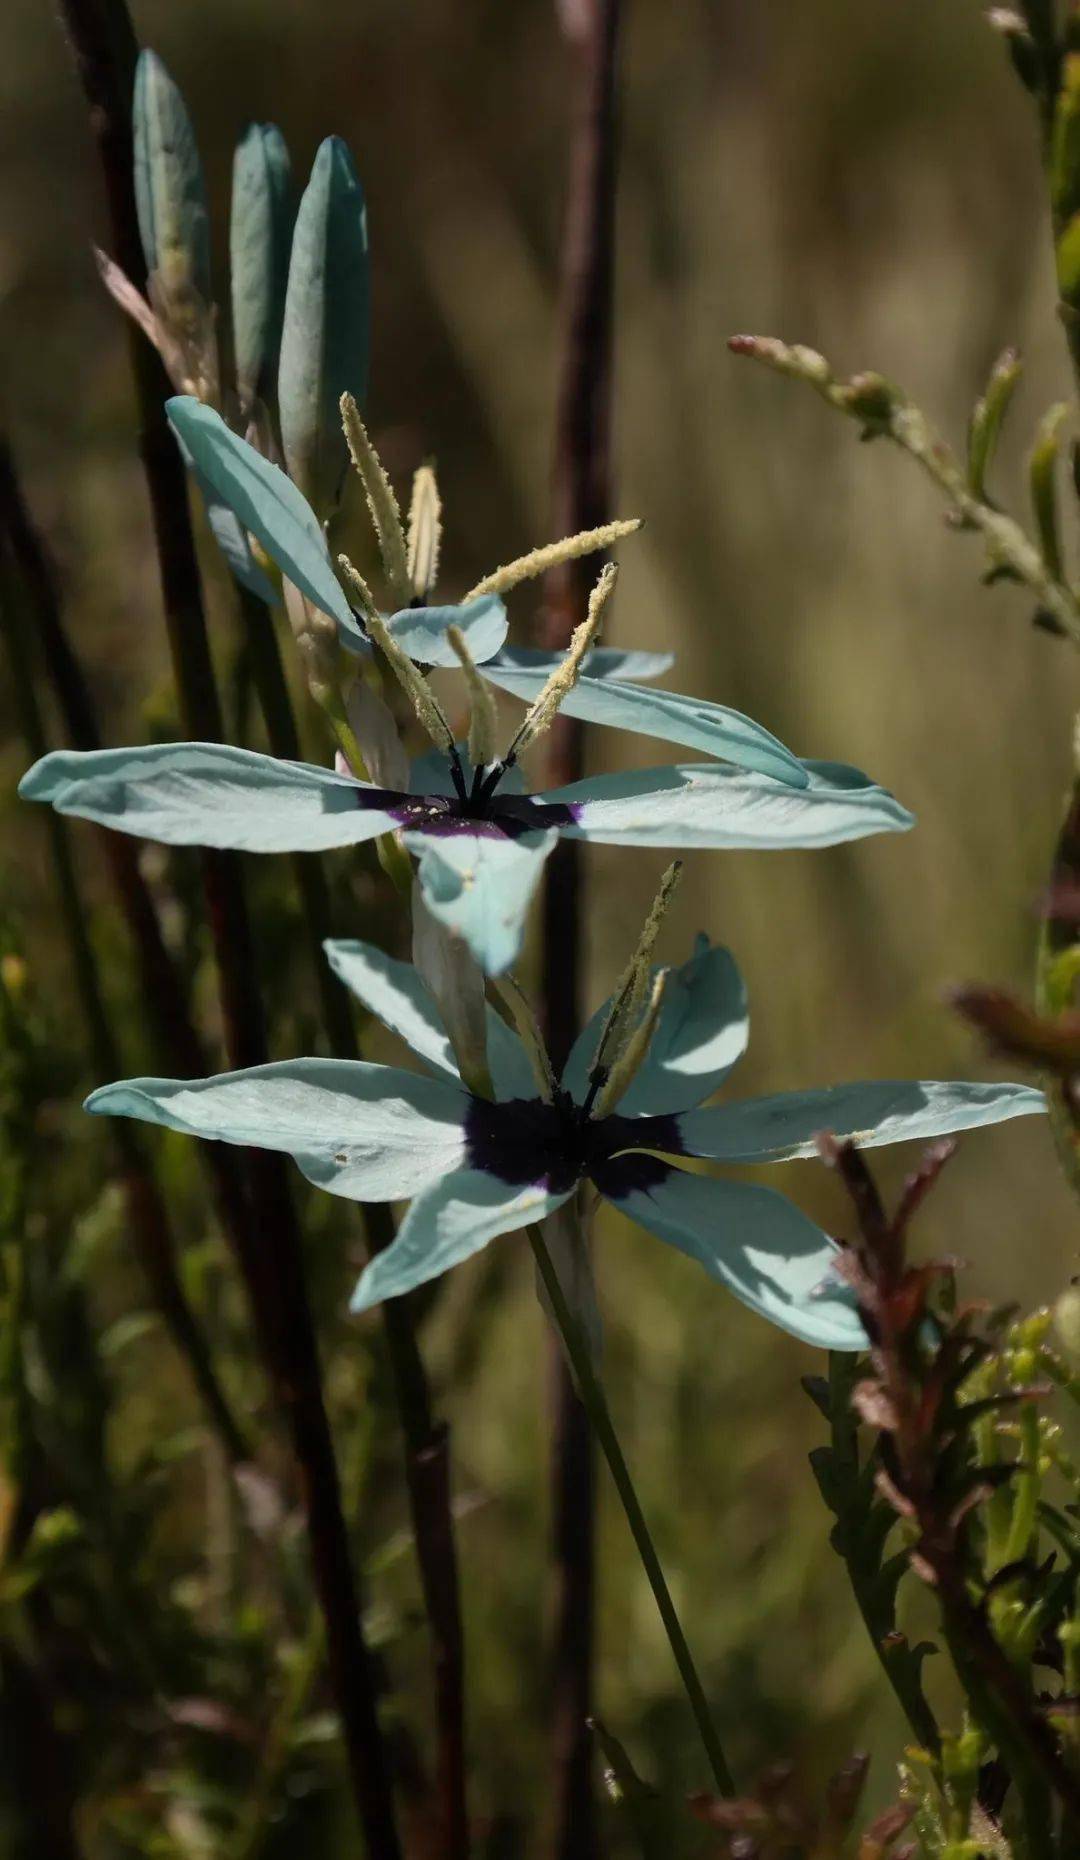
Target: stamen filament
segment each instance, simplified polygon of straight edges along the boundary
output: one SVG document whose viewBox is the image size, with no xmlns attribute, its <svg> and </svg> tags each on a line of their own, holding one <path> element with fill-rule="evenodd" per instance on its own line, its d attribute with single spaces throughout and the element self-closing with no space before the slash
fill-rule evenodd
<svg viewBox="0 0 1080 1860">
<path fill-rule="evenodd" d="M 610 563 L 605 566 L 590 596 L 587 617 L 574 631 L 566 657 L 551 674 L 527 713 L 504 758 L 504 766 L 510 766 L 525 749 L 549 728 L 561 705 L 574 687 L 580 674 L 581 662 L 594 641 L 618 575 L 617 565 Z"/>
<path fill-rule="evenodd" d="M 539 547 L 499 568 L 484 578 L 463 598 L 467 601 L 489 594 L 504 594 L 526 580 L 534 578 L 561 564 L 607 548 L 642 528 L 642 519 L 614 520 L 606 525 Z"/>
<path fill-rule="evenodd" d="M 495 742 L 498 720 L 496 705 L 492 692 L 481 676 L 460 627 L 452 624 L 447 630 L 447 639 L 460 663 L 469 693 L 470 705 L 470 721 L 468 739 L 468 754 L 475 770 L 481 771 L 496 758 Z"/>
<path fill-rule="evenodd" d="M 346 393 L 341 396 L 340 405 L 343 427 L 352 462 L 363 483 L 385 570 L 395 604 L 401 607 L 407 606 L 413 597 L 413 587 L 409 572 L 406 545 L 398 504 L 388 477 L 361 419 L 356 402 L 352 395 Z"/>
<path fill-rule="evenodd" d="M 373 594 L 366 581 L 356 568 L 347 555 L 341 553 L 337 559 L 352 592 L 355 596 L 366 621 L 374 614 L 378 614 L 378 606 Z"/>
</svg>

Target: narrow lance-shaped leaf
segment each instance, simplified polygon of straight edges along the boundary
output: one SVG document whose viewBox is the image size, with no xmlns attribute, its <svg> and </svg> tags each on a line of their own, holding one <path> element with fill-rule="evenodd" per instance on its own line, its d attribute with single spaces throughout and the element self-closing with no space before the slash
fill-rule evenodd
<svg viewBox="0 0 1080 1860">
<path fill-rule="evenodd" d="M 133 100 L 134 178 L 138 223 L 148 272 L 157 273 L 170 297 L 192 286 L 206 305 L 212 301 L 208 210 L 203 175 L 193 128 L 179 89 L 156 54 L 145 49 L 137 62 Z"/>
<path fill-rule="evenodd" d="M 280 346 L 294 212 L 288 151 L 280 130 L 273 124 L 251 124 L 239 142 L 234 156 L 230 234 L 231 295 L 237 387 L 245 407 L 273 380 Z"/>
<path fill-rule="evenodd" d="M 367 387 L 369 343 L 369 277 L 366 214 L 362 190 L 346 144 L 333 136 L 321 144 L 296 217 L 288 277 L 278 385 L 282 437 L 288 469 L 323 518 L 334 508 L 348 458 L 338 403 L 347 391 L 362 405 Z"/>
</svg>

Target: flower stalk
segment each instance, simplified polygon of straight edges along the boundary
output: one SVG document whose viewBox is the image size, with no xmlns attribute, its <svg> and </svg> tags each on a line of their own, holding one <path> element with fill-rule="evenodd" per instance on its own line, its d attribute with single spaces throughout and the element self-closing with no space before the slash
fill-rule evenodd
<svg viewBox="0 0 1080 1860">
<path fill-rule="evenodd" d="M 729 1797 L 735 1794 L 734 1782 L 646 1520 L 615 1429 L 604 1391 L 595 1369 L 589 1345 L 568 1304 L 543 1234 L 537 1226 L 530 1226 L 528 1233 L 536 1265 L 565 1349 L 590 1426 L 607 1463 L 662 1621 L 719 1793 Z"/>
</svg>

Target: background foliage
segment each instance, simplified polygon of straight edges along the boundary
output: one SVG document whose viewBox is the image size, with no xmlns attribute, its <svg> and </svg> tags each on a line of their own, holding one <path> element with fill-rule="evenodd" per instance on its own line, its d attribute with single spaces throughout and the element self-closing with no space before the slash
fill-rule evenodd
<svg viewBox="0 0 1080 1860">
<path fill-rule="evenodd" d="M 1001 345 L 1018 341 L 1028 370 L 1003 453 L 1003 489 L 1019 484 L 1024 425 L 1067 388 L 1031 114 L 974 0 L 868 9 L 854 0 L 684 0 L 677 14 L 646 0 L 630 9 L 624 73 L 616 380 L 618 507 L 649 522 L 626 552 L 612 639 L 677 649 L 678 685 L 758 715 L 802 754 L 828 752 L 868 767 L 920 816 L 914 835 L 811 855 L 717 857 L 691 862 L 669 947 L 703 924 L 733 945 L 751 983 L 755 1035 L 739 1089 L 777 1089 L 871 1074 L 970 1072 L 983 1058 L 940 1000 L 945 984 L 974 975 L 1024 987 L 1033 962 L 1035 906 L 1069 769 L 1072 694 L 1061 647 L 1029 631 L 1011 591 L 978 589 L 976 550 L 944 529 L 933 494 L 890 452 L 866 452 L 818 404 L 726 355 L 732 330 L 771 330 L 820 346 L 841 370 L 875 366 L 901 381 L 955 440 Z M 223 239 L 232 143 L 250 118 L 280 121 L 300 174 L 324 133 L 348 138 L 367 189 L 375 266 L 371 425 L 383 456 L 399 476 L 434 452 L 449 512 L 448 586 L 545 536 L 556 333 L 553 297 L 568 111 L 564 55 L 548 1 L 290 6 L 279 0 L 175 8 L 157 0 L 135 22 L 181 83 L 196 121 Z M 613 1403 L 732 1754 L 741 1767 L 777 1748 L 833 1768 L 857 1741 L 879 1752 L 876 1795 L 888 1797 L 901 1729 L 827 1542 L 827 1520 L 805 1458 L 821 1424 L 797 1385 L 811 1355 L 701 1288 L 693 1272 L 612 1219 L 600 1237 Z M 102 225 L 83 109 L 54 17 L 36 0 L 8 0 L 0 92 L 0 393 L 30 493 L 62 567 L 70 616 L 116 743 L 174 729 L 152 549 L 134 453 L 124 330 L 97 282 L 87 241 Z M 147 1456 L 162 1463 L 168 1505 L 130 1520 L 135 1609 L 172 1600 L 212 1626 L 216 1583 L 258 1578 L 203 1550 L 221 1524 L 222 1479 L 211 1450 L 184 1437 L 198 1413 L 157 1332 L 128 1323 L 143 1301 L 109 1184 L 109 1151 L 75 1109 L 83 1068 L 39 819 L 4 800 L 0 933 L 29 963 L 16 1008 L 32 1030 L 38 1116 L 28 1216 L 49 1284 L 69 1287 L 110 1345 L 100 1439 L 72 1357 L 85 1460 L 142 1492 Z M 477 1795 L 485 1811 L 538 1814 L 543 1665 L 544 1351 L 526 1256 L 510 1248 L 454 1277 L 432 1307 L 424 1338 L 456 1437 Z M 970 1290 L 991 1295 L 1051 1296 L 1074 1268 L 1074 1217 L 1040 1128 L 1016 1126 L 997 1139 L 972 1137 L 935 1196 L 923 1244 L 971 1258 Z M 384 1401 L 372 1332 L 340 1320 L 358 1235 L 339 1207 L 305 1208 L 338 1419 L 354 1443 L 353 1498 L 396 1679 L 424 1699 L 424 1656 L 394 1480 L 396 1442 L 363 1422 L 366 1394 Z M 700 1783 L 690 1727 L 620 1517 L 604 1505 L 600 1684 L 604 1714 L 649 1768 Z M 192 1277 L 242 1408 L 264 1399 L 190 1151 L 166 1142 L 161 1156 Z M 278 1055 L 311 1046 L 312 1007 L 284 862 L 252 871 Z M 654 861 L 590 853 L 592 998 L 610 981 L 655 885 Z M 106 907 L 93 926 L 134 1063 L 146 1037 L 120 931 Z M 804 1164 L 786 1185 L 828 1225 L 846 1218 L 837 1183 Z M 341 870 L 337 929 L 379 935 L 363 886 Z M 182 944 L 196 868 L 178 857 L 159 869 Z M 219 577 L 214 631 L 224 666 L 236 655 L 230 603 Z M 4 796 L 24 759 L 0 691 Z M 106 899 L 90 838 L 79 839 L 91 896 Z"/>
</svg>

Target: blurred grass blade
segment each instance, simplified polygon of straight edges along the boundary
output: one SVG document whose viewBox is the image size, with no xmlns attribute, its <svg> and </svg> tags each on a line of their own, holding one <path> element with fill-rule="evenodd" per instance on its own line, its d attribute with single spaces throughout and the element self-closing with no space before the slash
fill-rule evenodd
<svg viewBox="0 0 1080 1860">
<path fill-rule="evenodd" d="M 289 154 L 281 131 L 273 124 L 251 124 L 239 142 L 234 157 L 230 230 L 230 282 L 237 385 L 242 405 L 247 408 L 257 394 L 264 394 L 275 373 L 279 354 L 294 212 Z"/>
<path fill-rule="evenodd" d="M 278 386 L 283 446 L 290 474 L 323 518 L 334 508 L 348 457 L 338 409 L 342 393 L 350 392 L 361 405 L 366 395 L 369 348 L 369 275 L 366 212 L 362 190 L 347 146 L 332 136 L 321 144 L 296 217 L 286 294 Z"/>
<path fill-rule="evenodd" d="M 1056 470 L 1060 447 L 1060 430 L 1069 412 L 1067 404 L 1059 403 L 1050 409 L 1041 421 L 1029 462 L 1029 480 L 1033 510 L 1044 561 L 1051 574 L 1060 582 L 1063 578 L 1063 564 L 1061 551 L 1056 483 Z"/>
</svg>

